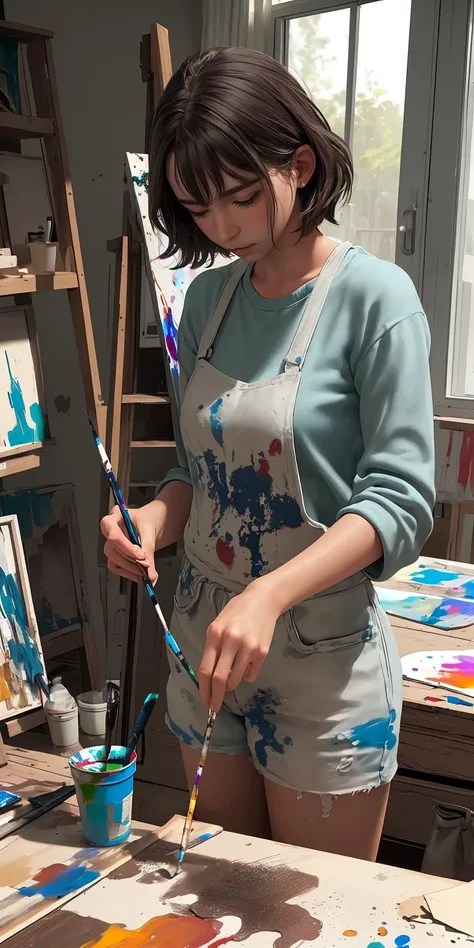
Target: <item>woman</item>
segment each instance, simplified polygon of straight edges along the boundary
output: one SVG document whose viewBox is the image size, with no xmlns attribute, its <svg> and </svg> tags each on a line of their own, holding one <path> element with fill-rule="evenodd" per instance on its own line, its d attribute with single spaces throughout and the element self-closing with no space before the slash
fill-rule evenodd
<svg viewBox="0 0 474 948">
<path fill-rule="evenodd" d="M 180 468 L 169 473 L 155 500 L 132 514 L 144 549 L 127 541 L 117 509 L 102 521 L 110 571 L 137 581 L 144 565 L 155 582 L 154 551 L 184 538 L 185 556 L 170 627 L 190 663 L 199 670 L 201 699 L 170 656 L 167 723 L 180 740 L 188 781 L 192 784 L 209 706 L 219 712 L 199 798 L 199 818 L 224 824 L 227 829 L 375 860 L 396 759 L 402 697 L 400 664 L 393 633 L 377 601 L 371 581 L 385 579 L 417 556 L 432 527 L 433 483 L 433 420 L 428 362 L 429 340 L 426 319 L 413 285 L 403 271 L 354 247 L 328 239 L 320 230 L 324 221 L 335 222 L 336 205 L 350 196 L 353 173 L 350 153 L 294 78 L 272 59 L 249 49 L 211 50 L 186 62 L 171 80 L 155 114 L 150 157 L 150 220 L 169 238 L 169 255 L 179 251 L 183 265 L 208 263 L 218 253 L 240 259 L 198 275 L 188 291 L 179 332 L 181 406 L 177 442 Z"/>
</svg>

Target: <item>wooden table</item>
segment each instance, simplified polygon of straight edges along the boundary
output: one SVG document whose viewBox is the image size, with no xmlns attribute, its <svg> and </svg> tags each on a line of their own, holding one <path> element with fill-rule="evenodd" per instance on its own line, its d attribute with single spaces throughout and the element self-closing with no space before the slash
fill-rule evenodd
<svg viewBox="0 0 474 948">
<path fill-rule="evenodd" d="M 441 802 L 462 805 L 474 810 L 474 707 L 454 707 L 445 703 L 431 704 L 425 700 L 427 695 L 442 697 L 444 692 L 437 688 L 430 688 L 422 684 L 405 681 L 399 752 L 399 770 L 393 782 L 384 830 L 384 835 L 426 846 L 432 827 L 434 803 Z M 389 616 L 396 635 L 401 656 L 417 651 L 474 649 L 474 626 L 447 631 Z M 445 561 L 424 558 L 419 561 L 432 566 L 452 566 L 454 570 L 474 574 L 474 566 L 470 564 L 449 564 Z M 423 587 L 421 591 L 440 595 L 439 588 Z M 396 587 L 413 591 L 413 584 L 395 583 Z M 394 588 L 393 580 L 384 585 Z"/>
<path fill-rule="evenodd" d="M 396 936 L 408 935 L 410 948 L 426 945 L 430 934 L 429 948 L 447 947 L 454 942 L 460 948 L 473 943 L 467 937 L 453 933 L 427 915 L 402 918 L 398 903 L 459 883 L 411 872 L 224 832 L 188 853 L 181 874 L 173 881 L 165 881 L 157 870 L 163 855 L 163 844 L 156 841 L 129 858 L 107 876 L 4 942 L 10 948 L 79 948 L 90 943 L 105 948 L 157 946 L 202 948 L 210 942 L 215 945 L 257 932 L 248 943 L 255 948 L 266 948 L 274 944 L 281 948 L 295 948 L 303 940 L 317 940 L 318 948 L 344 945 L 355 948 L 365 948 L 370 943 L 393 946 Z M 9 748 L 9 763 L 2 773 L 2 780 L 18 787 L 25 794 L 41 792 L 64 781 L 66 763 L 57 757 Z M 48 860 L 48 845 L 43 840 L 45 866 Z M 51 828 L 51 846 L 58 845 Z M 193 903 L 195 915 L 185 907 Z M 2 859 L 0 874 L 6 870 Z"/>
</svg>

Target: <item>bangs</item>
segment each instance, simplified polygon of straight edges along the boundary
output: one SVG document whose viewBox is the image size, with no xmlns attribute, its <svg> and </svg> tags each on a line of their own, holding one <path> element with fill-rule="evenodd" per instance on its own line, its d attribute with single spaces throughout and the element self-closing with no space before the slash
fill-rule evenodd
<svg viewBox="0 0 474 948">
<path fill-rule="evenodd" d="M 214 128 L 206 125 L 199 135 L 193 134 L 191 130 L 180 135 L 175 144 L 174 157 L 176 178 L 191 200 L 198 205 L 208 208 L 215 199 L 222 197 L 226 189 L 224 179 L 226 175 L 234 179 L 244 187 L 251 179 L 263 180 L 270 189 L 270 182 L 265 165 L 254 150 L 246 146 L 235 134 L 221 134 Z"/>
</svg>

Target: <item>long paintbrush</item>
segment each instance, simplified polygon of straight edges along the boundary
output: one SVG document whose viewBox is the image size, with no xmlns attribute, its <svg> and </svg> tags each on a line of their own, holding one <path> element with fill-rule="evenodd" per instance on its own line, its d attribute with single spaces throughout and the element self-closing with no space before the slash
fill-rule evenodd
<svg viewBox="0 0 474 948">
<path fill-rule="evenodd" d="M 216 718 L 216 712 L 210 710 L 203 742 L 200 759 L 196 773 L 182 835 L 178 853 L 178 862 L 174 872 L 164 865 L 161 869 L 162 874 L 172 879 L 178 873 L 184 858 L 185 853 L 188 847 L 191 830 L 199 791 L 200 783 L 212 735 L 214 725 Z"/>
<path fill-rule="evenodd" d="M 124 766 L 127 766 L 142 734 L 147 724 L 153 710 L 159 697 L 158 693 L 149 693 L 146 698 L 142 707 L 127 745 L 124 761 Z"/>
<path fill-rule="evenodd" d="M 116 502 L 120 510 L 131 542 L 141 548 L 141 542 L 139 536 L 132 521 L 121 491 L 103 444 L 98 435 L 90 418 L 89 423 L 101 460 L 103 468 L 107 477 Z M 196 674 L 183 654 L 176 641 L 168 629 L 166 622 L 145 568 L 141 567 L 144 571 L 142 579 L 146 590 L 151 600 L 163 628 L 165 640 L 178 661 L 198 688 L 199 684 Z"/>
<path fill-rule="evenodd" d="M 121 512 L 131 542 L 141 547 L 141 542 L 139 536 L 131 519 L 120 488 L 104 446 L 96 431 L 90 418 L 89 423 L 101 460 L 103 468 L 107 477 L 117 504 Z M 199 788 L 199 784 L 208 750 L 216 715 L 214 711 L 209 711 L 208 718 L 200 760 L 192 792 L 188 811 L 183 832 L 178 861 L 178 870 L 183 859 L 191 826 Z M 178 661 L 198 688 L 199 684 L 196 674 L 188 662 L 168 628 L 152 586 L 145 569 L 142 579 L 146 590 L 151 600 L 163 627 L 165 640 Z"/>
</svg>

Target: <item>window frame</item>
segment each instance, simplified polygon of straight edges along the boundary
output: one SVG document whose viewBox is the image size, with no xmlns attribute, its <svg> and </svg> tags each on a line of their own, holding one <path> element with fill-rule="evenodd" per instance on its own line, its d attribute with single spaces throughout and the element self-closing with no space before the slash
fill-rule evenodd
<svg viewBox="0 0 474 948">
<path fill-rule="evenodd" d="M 403 225 L 405 212 L 413 204 L 416 208 L 416 229 L 415 252 L 410 256 L 403 255 L 398 241 L 396 261 L 413 279 L 427 313 L 432 336 L 431 362 L 435 417 L 474 418 L 474 398 L 446 395 L 453 340 L 452 313 L 457 256 L 462 250 L 461 240 L 457 246 L 458 222 L 464 170 L 464 135 L 467 95 L 471 66 L 468 46 L 474 27 L 474 0 L 412 0 L 412 15 L 408 61 L 397 227 Z M 351 8 L 351 36 L 357 36 L 357 19 L 361 5 L 377 0 L 288 0 L 272 5 L 275 59 L 286 62 L 289 20 L 295 17 Z M 348 90 L 354 94 L 355 51 L 349 39 Z M 346 117 L 345 137 L 350 142 L 351 129 Z"/>
</svg>

